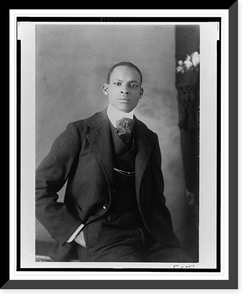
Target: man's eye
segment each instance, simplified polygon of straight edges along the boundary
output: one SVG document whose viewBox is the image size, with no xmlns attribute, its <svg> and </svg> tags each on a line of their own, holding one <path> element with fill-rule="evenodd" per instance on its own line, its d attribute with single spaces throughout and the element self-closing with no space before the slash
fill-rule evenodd
<svg viewBox="0 0 249 300">
<path fill-rule="evenodd" d="M 114 85 L 119 86 L 121 86 L 121 82 L 114 82 Z"/>
<path fill-rule="evenodd" d="M 133 84 L 132 83 L 131 88 L 137 88 L 139 86 L 137 84 Z"/>
</svg>

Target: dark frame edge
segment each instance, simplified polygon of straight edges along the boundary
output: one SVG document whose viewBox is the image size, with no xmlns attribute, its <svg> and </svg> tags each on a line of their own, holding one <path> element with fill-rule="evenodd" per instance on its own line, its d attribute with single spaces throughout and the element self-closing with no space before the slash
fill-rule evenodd
<svg viewBox="0 0 249 300">
<path fill-rule="evenodd" d="M 236 0 L 230 8 L 229 11 L 229 276 L 228 285 L 234 289 L 238 289 L 238 0 Z"/>
</svg>

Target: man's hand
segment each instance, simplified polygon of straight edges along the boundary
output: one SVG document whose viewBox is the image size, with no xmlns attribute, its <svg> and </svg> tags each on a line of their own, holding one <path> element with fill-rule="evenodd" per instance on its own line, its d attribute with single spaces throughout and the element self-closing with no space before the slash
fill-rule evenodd
<svg viewBox="0 0 249 300">
<path fill-rule="evenodd" d="M 76 237 L 75 237 L 74 241 L 83 247 L 86 247 L 85 239 L 84 236 L 83 231 L 82 229 Z"/>
</svg>

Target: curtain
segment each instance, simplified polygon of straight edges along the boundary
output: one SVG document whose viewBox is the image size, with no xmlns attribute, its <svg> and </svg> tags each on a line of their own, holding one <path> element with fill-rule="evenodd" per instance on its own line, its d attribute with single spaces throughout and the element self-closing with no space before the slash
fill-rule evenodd
<svg viewBox="0 0 249 300">
<path fill-rule="evenodd" d="M 193 25 L 176 25 L 175 32 L 176 30 L 176 80 L 175 82 L 177 91 L 178 111 L 178 124 L 180 132 L 182 157 L 183 161 L 186 193 L 185 198 L 187 205 L 187 210 L 185 213 L 186 231 L 184 244 L 189 254 L 197 261 L 199 256 L 198 245 L 199 233 L 199 107 L 200 103 L 199 94 L 200 79 L 199 81 L 200 57 L 200 30 L 199 26 Z"/>
</svg>

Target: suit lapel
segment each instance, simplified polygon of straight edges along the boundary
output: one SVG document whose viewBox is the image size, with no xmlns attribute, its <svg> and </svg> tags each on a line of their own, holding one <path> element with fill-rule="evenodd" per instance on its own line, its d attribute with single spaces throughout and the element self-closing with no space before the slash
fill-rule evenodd
<svg viewBox="0 0 249 300">
<path fill-rule="evenodd" d="M 146 128 L 143 123 L 142 123 L 138 120 L 135 117 L 135 124 L 134 129 L 135 133 L 135 137 L 136 157 L 135 163 L 136 179 L 136 185 L 137 199 L 139 199 L 139 194 L 141 182 L 144 173 L 147 166 L 149 157 L 150 157 L 151 149 L 150 139 L 147 132 Z"/>
<path fill-rule="evenodd" d="M 113 153 L 111 139 L 111 134 L 109 122 L 107 115 L 106 110 L 102 111 L 102 112 L 95 114 L 88 125 L 91 127 L 91 132 L 86 136 L 100 164 L 105 175 L 107 181 L 110 187 L 112 186 L 113 178 Z"/>
</svg>

